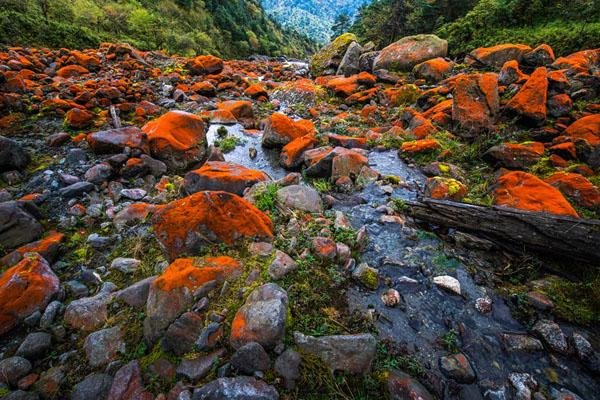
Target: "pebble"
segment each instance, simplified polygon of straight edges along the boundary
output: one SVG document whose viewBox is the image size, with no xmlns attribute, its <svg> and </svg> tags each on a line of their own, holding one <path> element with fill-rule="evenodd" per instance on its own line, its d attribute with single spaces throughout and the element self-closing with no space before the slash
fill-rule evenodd
<svg viewBox="0 0 600 400">
<path fill-rule="evenodd" d="M 460 283 L 456 278 L 446 275 L 442 276 L 437 276 L 433 278 L 433 282 L 438 286 L 457 295 L 461 296 L 461 287 Z"/>
</svg>

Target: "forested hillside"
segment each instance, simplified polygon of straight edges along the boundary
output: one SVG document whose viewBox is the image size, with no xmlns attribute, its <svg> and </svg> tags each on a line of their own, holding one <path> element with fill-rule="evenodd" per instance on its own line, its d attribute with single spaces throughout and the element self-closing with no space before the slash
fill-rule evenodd
<svg viewBox="0 0 600 400">
<path fill-rule="evenodd" d="M 448 40 L 451 54 L 464 54 L 477 47 L 507 42 L 516 42 L 532 45 L 548 42 L 558 54 L 564 54 L 585 48 L 600 47 L 600 2 L 596 0 L 533 0 L 460 0 L 456 1 L 436 0 L 425 2 L 417 0 L 376 0 L 371 4 L 361 8 L 352 30 L 365 41 L 370 40 L 381 46 L 391 43 L 406 35 L 432 32 Z"/>
<path fill-rule="evenodd" d="M 162 1 L 142 0 L 0 0 L 0 43 L 14 45 L 82 48 L 93 47 L 104 41 L 124 41 L 142 49 L 165 49 L 171 52 L 187 55 L 209 53 L 231 58 L 256 54 L 302 56 L 313 50 L 309 40 L 296 33 L 286 33 L 266 15 L 257 0 L 166 0 Z"/>
<path fill-rule="evenodd" d="M 328 42 L 332 34 L 332 27 L 336 24 L 336 19 L 342 16 L 347 17 L 348 22 L 352 20 L 356 14 L 358 8 L 370 2 L 370 0 L 294 0 L 290 1 L 284 0 L 263 0 L 262 3 L 266 11 L 277 21 L 285 27 L 300 32 L 321 43 Z"/>
</svg>

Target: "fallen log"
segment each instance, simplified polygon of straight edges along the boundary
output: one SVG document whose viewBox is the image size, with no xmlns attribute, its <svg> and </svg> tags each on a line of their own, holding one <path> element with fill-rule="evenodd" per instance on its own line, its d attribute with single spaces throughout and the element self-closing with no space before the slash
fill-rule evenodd
<svg viewBox="0 0 600 400">
<path fill-rule="evenodd" d="M 440 226 L 454 228 L 464 231 L 482 235 L 489 239 L 502 245 L 511 244 L 511 247 L 524 253 L 531 252 L 537 252 L 542 254 L 594 263 L 600 262 L 600 220 L 589 220 L 538 212 L 532 212 L 496 206 L 487 207 L 436 199 L 424 198 L 417 201 L 406 201 L 407 208 L 406 212 L 415 219 Z"/>
</svg>

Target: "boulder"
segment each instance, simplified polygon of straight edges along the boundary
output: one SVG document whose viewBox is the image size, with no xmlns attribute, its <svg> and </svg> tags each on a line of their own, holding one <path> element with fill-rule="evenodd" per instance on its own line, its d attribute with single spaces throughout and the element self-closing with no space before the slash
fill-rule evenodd
<svg viewBox="0 0 600 400">
<path fill-rule="evenodd" d="M 195 342 L 201 332 L 204 325 L 204 320 L 197 312 L 185 312 L 170 325 L 163 337 L 161 343 L 162 348 L 166 351 L 174 354 L 178 356 L 182 356 L 187 353 L 193 350 Z"/>
<path fill-rule="evenodd" d="M 583 117 L 574 122 L 566 128 L 563 134 L 565 136 L 575 140 L 585 140 L 589 145 L 594 146 L 600 145 L 600 114 L 591 114 Z"/>
<path fill-rule="evenodd" d="M 67 325 L 74 329 L 80 329 L 86 331 L 92 331 L 103 326 L 108 318 L 108 305 L 114 296 L 111 292 L 113 286 L 104 286 L 99 293 L 92 297 L 87 297 L 71 301 L 65 310 L 64 320 Z"/>
<path fill-rule="evenodd" d="M 20 345 L 15 354 L 15 355 L 19 356 L 24 357 L 30 360 L 34 360 L 42 357 L 52 345 L 52 337 L 49 333 L 43 332 L 34 332 L 27 335 L 26 337 Z"/>
<path fill-rule="evenodd" d="M 253 127 L 255 123 L 254 117 L 255 118 L 253 109 L 252 102 L 248 101 L 231 100 L 223 102 L 217 104 L 217 111 L 223 112 L 226 115 L 230 115 L 234 117 L 237 122 L 241 123 L 244 127 L 249 128 Z M 216 121 L 210 121 L 214 123 Z"/>
<path fill-rule="evenodd" d="M 237 371 L 243 374 L 250 375 L 252 376 L 255 372 L 259 371 L 263 372 L 269 369 L 271 362 L 269 356 L 262 346 L 255 342 L 250 342 L 239 348 L 231 358 L 230 362 L 232 367 Z"/>
<path fill-rule="evenodd" d="M 183 254 L 192 254 L 204 244 L 217 243 L 232 244 L 240 239 L 249 238 L 271 238 L 273 234 L 273 225 L 269 217 L 249 202 L 238 196 L 230 193 L 219 191 L 203 191 L 156 208 L 152 221 L 155 235 L 170 259 L 174 259 Z"/>
<path fill-rule="evenodd" d="M 343 75 L 347 76 L 359 73 L 360 71 L 360 66 L 359 61 L 362 51 L 362 47 L 356 42 L 352 42 L 348 47 L 341 61 L 337 70 L 337 75 Z"/>
<path fill-rule="evenodd" d="M 266 121 L 266 122 L 262 139 L 262 144 L 264 147 L 271 148 L 284 146 L 296 139 L 309 135 L 314 135 L 316 131 L 312 122 L 307 120 L 302 119 L 296 121 L 281 113 L 272 113 Z"/>
<path fill-rule="evenodd" d="M 393 71 L 411 71 L 416 65 L 428 60 L 439 57 L 446 57 L 448 50 L 448 44 L 446 40 L 441 39 L 434 35 L 426 34 L 405 37 L 383 49 L 374 60 L 373 70 L 383 69 Z"/>
<path fill-rule="evenodd" d="M 499 177 L 497 181 L 497 186 L 494 192 L 495 200 L 495 204 L 508 207 L 531 211 L 542 212 L 578 217 L 576 212 L 568 201 L 563 196 L 560 191 L 537 177 L 528 173 L 519 171 L 512 171 L 504 174 Z"/>
<path fill-rule="evenodd" d="M 203 55 L 195 57 L 189 64 L 188 67 L 191 75 L 218 74 L 224 69 L 224 65 L 223 60 L 217 57 L 210 55 Z"/>
<path fill-rule="evenodd" d="M 153 343 L 170 324 L 178 318 L 193 303 L 195 291 L 212 281 L 219 283 L 240 276 L 242 268 L 238 262 L 230 257 L 224 256 L 220 257 L 210 257 L 203 259 L 181 258 L 176 260 L 169 265 L 162 274 L 150 284 L 146 310 L 146 318 L 144 322 L 144 336 L 147 342 Z"/>
<path fill-rule="evenodd" d="M 352 43 L 356 43 L 357 39 L 355 35 L 350 33 L 345 33 L 335 39 L 330 43 L 318 51 L 310 60 L 310 71 L 313 76 L 317 76 L 331 74 L 335 74 L 348 48 Z"/>
<path fill-rule="evenodd" d="M 34 205 L 28 202 L 7 201 L 0 203 L 0 246 L 4 249 L 11 249 L 33 241 L 39 238 L 43 232 L 43 228 L 36 218 L 38 211 Z"/>
<path fill-rule="evenodd" d="M 321 213 L 323 210 L 323 205 L 319 193 L 314 189 L 305 185 L 289 185 L 278 190 L 277 195 L 278 200 L 283 206 L 312 213 Z"/>
<path fill-rule="evenodd" d="M 333 336 L 311 337 L 295 331 L 294 336 L 294 340 L 297 346 L 303 351 L 318 357 L 328 366 L 332 373 L 338 371 L 354 374 L 364 374 L 369 372 L 373 360 L 376 352 L 376 338 L 371 334 L 337 335 Z"/>
<path fill-rule="evenodd" d="M 147 139 L 145 134 L 140 128 L 133 126 L 125 127 L 93 132 L 87 135 L 87 141 L 94 152 L 98 154 L 106 154 L 121 153 L 126 148 L 137 149 L 148 154 L 149 150 Z"/>
<path fill-rule="evenodd" d="M 59 291 L 59 279 L 50 268 L 46 260 L 36 253 L 28 253 L 19 263 L 0 274 L 0 337 L 14 328 L 24 319 L 35 312 L 41 312 Z"/>
<path fill-rule="evenodd" d="M 197 115 L 182 111 L 175 110 L 170 111 L 158 118 L 145 124 L 141 129 L 147 134 L 150 151 L 153 157 L 162 161 L 170 168 L 176 170 L 183 170 L 201 162 L 206 158 L 207 146 L 205 127 L 203 119 Z"/>
<path fill-rule="evenodd" d="M 250 187 L 257 183 L 270 180 L 269 176 L 262 171 L 248 168 L 231 162 L 207 161 L 201 168 L 191 171 L 186 174 L 182 187 L 183 193 L 192 194 L 201 191 L 209 190 L 214 191 L 223 191 L 236 194 L 242 196 L 246 188 Z"/>
<path fill-rule="evenodd" d="M 522 61 L 524 55 L 530 52 L 532 48 L 523 44 L 502 44 L 494 46 L 478 48 L 474 50 L 465 57 L 465 62 L 468 64 L 482 63 L 486 66 L 499 68 L 508 61 L 513 60 Z"/>
<path fill-rule="evenodd" d="M 600 208 L 600 189 L 592 184 L 589 180 L 580 174 L 567 172 L 557 172 L 543 180 L 547 183 L 557 188 L 565 195 L 581 206 L 592 209 L 596 209 Z"/>
<path fill-rule="evenodd" d="M 11 357 L 0 360 L 0 383 L 3 383 L 12 385 L 16 385 L 20 378 L 24 377 L 31 371 L 32 367 L 31 363 L 26 359 L 22 357 L 16 356 Z"/>
<path fill-rule="evenodd" d="M 73 108 L 65 114 L 65 123 L 72 128 L 77 129 L 81 129 L 87 127 L 92 124 L 94 118 L 94 114 L 84 109 L 77 108 Z"/>
<path fill-rule="evenodd" d="M 277 285 L 273 283 L 269 283 L 261 286 L 252 291 L 246 300 L 245 304 L 238 310 L 232 322 L 231 327 L 230 342 L 231 346 L 237 349 L 250 342 L 257 342 L 265 348 L 269 349 L 273 348 L 282 341 L 285 333 L 285 322 L 287 313 L 288 297 L 287 293 Z"/>
<path fill-rule="evenodd" d="M 531 75 L 527 82 L 523 85 L 519 91 L 509 102 L 506 106 L 507 110 L 520 116 L 522 119 L 535 125 L 540 125 L 546 120 L 546 111 L 547 93 L 548 87 L 547 72 L 545 67 L 538 67 Z"/>
<path fill-rule="evenodd" d="M 301 357 L 299 353 L 291 349 L 287 349 L 276 359 L 275 363 L 274 368 L 277 373 L 284 378 L 284 386 L 288 389 L 294 389 L 296 381 L 300 378 L 300 373 L 299 369 L 301 361 Z"/>
<path fill-rule="evenodd" d="M 460 75 L 456 80 L 455 88 L 453 94 L 452 119 L 467 131 L 465 133 L 457 132 L 461 136 L 466 136 L 476 134 L 488 129 L 492 128 L 499 110 L 498 75 L 494 73 L 485 73 L 481 74 L 474 74 Z"/>
<path fill-rule="evenodd" d="M 288 169 L 298 168 L 303 163 L 305 151 L 312 149 L 318 142 L 316 138 L 312 135 L 306 135 L 292 140 L 282 148 L 280 155 L 280 165 Z"/>
</svg>

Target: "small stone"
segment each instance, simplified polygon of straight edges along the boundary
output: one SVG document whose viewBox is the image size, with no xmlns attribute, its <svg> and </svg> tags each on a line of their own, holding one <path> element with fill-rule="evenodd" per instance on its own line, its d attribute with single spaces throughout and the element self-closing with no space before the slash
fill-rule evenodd
<svg viewBox="0 0 600 400">
<path fill-rule="evenodd" d="M 139 200 L 143 199 L 146 195 L 147 193 L 145 190 L 141 189 L 137 188 L 139 189 L 124 189 L 120 191 L 121 196 L 122 196 L 128 199 L 135 200 Z"/>
<path fill-rule="evenodd" d="M 381 296 L 382 302 L 388 307 L 393 307 L 397 306 L 400 302 L 400 295 L 398 291 L 394 289 L 390 288 Z"/>
<path fill-rule="evenodd" d="M 522 351 L 527 352 L 542 351 L 543 347 L 542 343 L 538 340 L 528 335 L 518 334 L 510 334 L 506 333 L 501 335 L 502 340 L 505 350 L 509 352 Z"/>
<path fill-rule="evenodd" d="M 269 356 L 261 345 L 255 342 L 250 342 L 238 349 L 232 357 L 230 361 L 232 367 L 243 374 L 252 375 L 257 371 L 263 372 L 269 369 L 271 362 Z"/>
<path fill-rule="evenodd" d="M 282 205 L 287 207 L 312 213 L 322 213 L 323 207 L 319 193 L 314 189 L 308 186 L 300 185 L 291 185 L 278 189 L 277 196 Z"/>
<path fill-rule="evenodd" d="M 439 359 L 440 368 L 445 375 L 458 382 L 467 384 L 475 382 L 475 374 L 468 360 L 463 353 L 442 357 Z"/>
<path fill-rule="evenodd" d="M 267 257 L 270 256 L 273 251 L 273 246 L 271 243 L 265 242 L 254 242 L 249 245 L 248 250 L 252 255 L 263 257 Z"/>
<path fill-rule="evenodd" d="M 71 395 L 71 400 L 75 400 L 106 399 L 110 390 L 113 380 L 113 379 L 110 375 L 99 373 L 95 373 L 88 376 L 82 381 L 76 384 Z"/>
<path fill-rule="evenodd" d="M 289 390 L 293 389 L 297 380 L 298 380 L 300 376 L 299 369 L 301 361 L 300 354 L 295 351 L 291 349 L 287 349 L 276 359 L 275 364 L 275 371 L 284 378 L 284 386 Z"/>
<path fill-rule="evenodd" d="M 508 379 L 511 384 L 515 390 L 515 400 L 531 400 L 532 392 L 537 389 L 538 385 L 537 381 L 528 373 L 510 373 Z"/>
<path fill-rule="evenodd" d="M 329 238 L 325 237 L 315 237 L 312 242 L 312 246 L 315 254 L 318 258 L 325 260 L 333 260 L 337 255 L 337 247 L 335 241 Z"/>
<path fill-rule="evenodd" d="M 141 261 L 133 258 L 125 258 L 119 257 L 114 259 L 111 263 L 110 268 L 115 269 L 121 272 L 126 273 L 132 273 L 136 271 L 139 267 L 141 265 Z"/>
<path fill-rule="evenodd" d="M 95 367 L 103 366 L 116 359 L 119 353 L 125 353 L 125 342 L 123 341 L 121 332 L 119 327 L 109 328 L 94 332 L 87 336 L 84 343 L 84 348 L 90 366 Z"/>
<path fill-rule="evenodd" d="M 11 385 L 16 385 L 19 380 L 20 379 L 25 376 L 31 371 L 32 367 L 31 363 L 27 359 L 17 356 L 7 358 L 0 361 L 0 383 L 5 383 Z"/>
<path fill-rule="evenodd" d="M 437 276 L 433 278 L 433 282 L 438 286 L 442 288 L 460 296 L 461 294 L 461 289 L 460 282 L 455 278 L 450 276 L 444 275 L 446 276 Z"/>
<path fill-rule="evenodd" d="M 289 273 L 297 269 L 298 265 L 289 255 L 279 250 L 275 250 L 275 257 L 273 261 L 269 267 L 269 274 L 272 279 L 280 279 Z"/>
<path fill-rule="evenodd" d="M 544 343 L 554 351 L 564 354 L 568 353 L 568 346 L 566 338 L 559 325 L 553 321 L 549 320 L 539 320 L 532 328 L 532 332 L 539 336 Z"/>
<path fill-rule="evenodd" d="M 202 378 L 208 374 L 215 364 L 216 361 L 224 355 L 225 351 L 223 348 L 207 355 L 202 355 L 192 359 L 184 359 L 178 367 L 176 371 L 177 375 L 193 382 Z"/>
<path fill-rule="evenodd" d="M 379 285 L 379 271 L 375 268 L 370 267 L 367 263 L 360 263 L 355 269 L 352 274 L 353 278 L 362 283 L 366 287 L 373 290 L 377 289 Z"/>
<path fill-rule="evenodd" d="M 202 330 L 204 322 L 202 317 L 198 314 L 194 312 L 186 312 L 179 317 L 169 326 L 162 340 L 162 346 L 164 350 L 174 353 L 176 355 L 181 356 L 192 350 L 195 342 Z"/>
<path fill-rule="evenodd" d="M 390 400 L 433 400 L 433 396 L 429 392 L 420 382 L 406 373 L 396 370 L 391 370 L 388 375 L 386 385 Z"/>
<path fill-rule="evenodd" d="M 491 312 L 493 303 L 491 298 L 490 298 L 486 296 L 485 297 L 477 298 L 475 302 L 475 306 L 476 310 L 482 314 L 487 314 Z"/>
<path fill-rule="evenodd" d="M 17 350 L 16 355 L 32 360 L 39 358 L 45 354 L 47 350 L 51 347 L 52 337 L 49 333 L 42 332 L 29 333 Z"/>
<path fill-rule="evenodd" d="M 527 294 L 527 299 L 530 304 L 535 308 L 541 311 L 546 311 L 552 309 L 554 306 L 553 302 L 544 294 L 536 291 L 532 291 Z"/>
<path fill-rule="evenodd" d="M 223 327 L 221 323 L 215 322 L 211 322 L 207 327 L 203 329 L 199 336 L 196 342 L 196 346 L 199 351 L 204 351 L 208 350 L 213 349 L 223 336 Z"/>
</svg>

